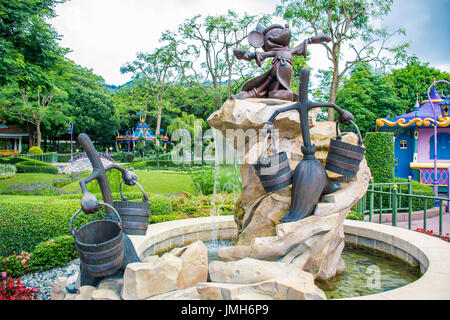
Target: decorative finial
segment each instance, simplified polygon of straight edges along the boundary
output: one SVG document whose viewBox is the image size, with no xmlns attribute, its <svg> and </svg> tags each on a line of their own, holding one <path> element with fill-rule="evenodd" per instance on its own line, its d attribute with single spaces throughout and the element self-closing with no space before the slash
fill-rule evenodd
<svg viewBox="0 0 450 320">
<path fill-rule="evenodd" d="M 420 106 L 419 99 L 419 94 L 418 92 L 416 96 L 417 98 L 416 97 L 415 111 L 419 111 Z"/>
</svg>

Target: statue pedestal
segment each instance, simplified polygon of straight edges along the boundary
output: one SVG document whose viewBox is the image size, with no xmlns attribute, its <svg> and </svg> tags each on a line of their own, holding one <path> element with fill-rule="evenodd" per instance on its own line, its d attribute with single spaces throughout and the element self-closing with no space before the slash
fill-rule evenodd
<svg viewBox="0 0 450 320">
<path fill-rule="evenodd" d="M 365 159 L 361 163 L 357 176 L 353 180 L 328 171 L 328 176 L 333 180 L 341 183 L 342 189 L 332 194 L 323 195 L 313 215 L 299 221 L 281 224 L 278 220 L 285 215 L 290 207 L 292 186 L 270 193 L 266 193 L 254 171 L 248 172 L 260 153 L 258 142 L 264 139 L 259 131 L 277 108 L 292 104 L 292 102 L 270 99 L 248 99 L 246 100 L 227 100 L 221 108 L 209 117 L 208 122 L 226 137 L 228 129 L 255 130 L 257 134 L 248 138 L 245 143 L 245 148 L 237 148 L 237 141 L 235 145 L 241 163 L 240 167 L 242 183 L 245 187 L 235 206 L 235 220 L 238 226 L 238 236 L 234 247 L 222 248 L 219 253 L 220 257 L 225 260 L 234 260 L 248 257 L 256 259 L 292 263 L 311 273 L 318 279 L 328 279 L 343 271 L 345 267 L 341 255 L 344 244 L 343 223 L 349 211 L 366 192 L 371 175 Z M 279 143 L 278 152 L 286 151 L 292 171 L 302 159 L 301 147 L 302 143 L 299 115 L 297 111 L 290 111 L 279 115 L 274 122 L 275 128 L 279 130 Z M 313 109 L 309 114 L 309 124 L 312 142 L 316 147 L 316 158 L 325 164 L 329 143 L 336 133 L 336 124 L 332 122 L 316 122 L 317 113 Z M 343 141 L 357 145 L 358 137 L 352 133 L 343 133 Z"/>
</svg>

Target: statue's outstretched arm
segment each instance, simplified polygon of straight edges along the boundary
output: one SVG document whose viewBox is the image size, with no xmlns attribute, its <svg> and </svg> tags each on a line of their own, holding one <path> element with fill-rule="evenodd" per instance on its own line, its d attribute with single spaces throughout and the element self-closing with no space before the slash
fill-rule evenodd
<svg viewBox="0 0 450 320">
<path fill-rule="evenodd" d="M 281 113 L 289 111 L 296 110 L 298 106 L 298 104 L 296 103 L 294 104 L 292 104 L 292 105 L 277 109 L 272 115 L 267 122 L 269 124 L 273 124 L 273 122 L 277 116 Z"/>
<path fill-rule="evenodd" d="M 305 40 L 300 44 L 292 49 L 291 52 L 294 55 L 301 55 L 305 57 L 306 59 L 307 52 L 307 48 L 308 44 L 319 44 L 323 42 L 328 42 L 332 39 L 328 36 L 315 36 L 309 38 Z"/>
<path fill-rule="evenodd" d="M 132 172 L 127 169 L 120 166 L 114 163 L 112 163 L 106 167 L 105 170 L 106 171 L 113 169 L 119 170 L 122 174 L 122 178 L 126 185 L 132 185 L 136 184 L 134 182 L 138 179 L 136 175 Z"/>
<path fill-rule="evenodd" d="M 349 121 L 354 121 L 354 119 L 353 115 L 349 112 L 341 108 L 335 104 L 333 103 L 317 103 L 309 102 L 308 106 L 308 110 L 315 108 L 332 108 L 338 112 L 339 114 L 339 121 L 344 122 L 342 123 Z"/>
</svg>

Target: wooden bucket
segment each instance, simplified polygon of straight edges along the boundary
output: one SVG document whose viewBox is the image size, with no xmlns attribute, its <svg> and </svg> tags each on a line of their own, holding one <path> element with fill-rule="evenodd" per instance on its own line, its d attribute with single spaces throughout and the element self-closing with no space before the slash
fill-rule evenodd
<svg viewBox="0 0 450 320">
<path fill-rule="evenodd" d="M 122 200 L 113 202 L 113 206 L 117 211 L 122 220 L 123 228 L 123 232 L 129 235 L 145 235 L 148 227 L 148 221 L 150 214 L 150 205 L 148 202 L 148 197 L 140 184 L 135 181 L 135 183 L 141 190 L 143 194 L 143 202 L 128 201 L 122 192 L 122 185 L 123 181 L 120 182 L 119 189 Z"/>
<path fill-rule="evenodd" d="M 336 122 L 336 139 L 331 139 L 325 166 L 325 169 L 343 175 L 347 177 L 354 178 L 359 170 L 359 166 L 364 157 L 365 149 L 363 146 L 363 140 L 358 127 L 353 121 L 350 121 L 356 129 L 359 138 L 358 145 L 350 144 L 342 141 L 342 137 L 339 131 L 339 121 Z"/>
<path fill-rule="evenodd" d="M 120 217 L 115 209 L 107 203 L 101 203 L 101 205 L 107 206 L 112 209 L 119 219 L 118 222 L 110 220 L 99 220 L 88 223 L 76 230 L 72 228 L 72 223 L 74 219 L 83 209 L 77 211 L 70 221 L 69 225 L 70 231 L 75 239 L 75 245 L 80 257 L 80 262 L 88 274 L 94 277 L 105 277 L 115 274 L 121 268 L 124 256 L 123 247 L 123 235 Z"/>
<path fill-rule="evenodd" d="M 273 192 L 284 188 L 288 186 L 292 183 L 292 171 L 289 164 L 289 160 L 286 152 L 277 153 L 276 147 L 272 145 L 272 155 L 267 157 L 260 156 L 260 159 L 253 166 L 255 170 L 257 176 L 258 176 L 263 187 L 266 192 Z M 267 143 L 268 135 L 265 140 L 265 145 L 263 149 L 267 149 L 266 148 Z"/>
</svg>

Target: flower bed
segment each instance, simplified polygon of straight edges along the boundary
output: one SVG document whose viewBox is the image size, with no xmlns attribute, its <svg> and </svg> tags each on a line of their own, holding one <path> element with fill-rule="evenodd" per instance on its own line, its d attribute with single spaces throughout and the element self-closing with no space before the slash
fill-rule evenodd
<svg viewBox="0 0 450 320">
<path fill-rule="evenodd" d="M 445 242 L 450 242 L 450 237 L 446 236 L 440 236 L 432 230 L 426 230 L 422 228 L 418 228 L 414 230 L 414 231 L 429 235 L 431 236 L 438 237 L 442 240 L 447 241 Z"/>
<path fill-rule="evenodd" d="M 7 276 L 6 272 L 2 272 L 1 276 L 3 280 L 0 283 L 0 300 L 37 300 L 37 295 L 40 290 L 32 288 L 28 288 L 21 283 L 21 279 L 14 279 Z"/>
</svg>

